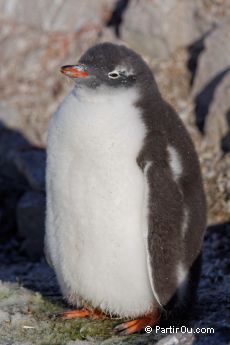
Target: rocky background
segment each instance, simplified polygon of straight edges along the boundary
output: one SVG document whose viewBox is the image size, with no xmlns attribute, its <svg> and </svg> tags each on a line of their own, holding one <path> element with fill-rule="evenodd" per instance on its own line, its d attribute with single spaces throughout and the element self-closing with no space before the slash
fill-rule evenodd
<svg viewBox="0 0 230 345">
<path fill-rule="evenodd" d="M 13 344 L 151 344 L 165 345 L 184 344 L 230 344 L 230 164 L 230 0 L 67 0 L 0 0 L 0 160 L 0 345 Z M 50 117 L 66 94 L 72 87 L 72 83 L 58 73 L 61 65 L 75 63 L 81 54 L 92 44 L 104 41 L 123 43 L 139 52 L 153 69 L 157 81 L 163 95 L 175 108 L 191 134 L 200 158 L 209 208 L 208 221 L 209 225 L 204 244 L 204 262 L 196 312 L 190 321 L 191 327 L 214 327 L 215 334 L 200 334 L 136 335 L 126 338 L 113 335 L 112 328 L 117 321 L 106 320 L 102 321 L 75 320 L 62 322 L 50 316 L 67 308 L 61 298 L 54 274 L 44 261 L 43 252 L 45 201 L 45 173 L 47 125 Z"/>
</svg>

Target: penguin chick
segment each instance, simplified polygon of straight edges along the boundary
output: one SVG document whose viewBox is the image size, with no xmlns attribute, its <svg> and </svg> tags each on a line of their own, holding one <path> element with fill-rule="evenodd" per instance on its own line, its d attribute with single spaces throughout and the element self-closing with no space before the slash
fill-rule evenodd
<svg viewBox="0 0 230 345">
<path fill-rule="evenodd" d="M 105 314 L 134 319 L 116 327 L 116 331 L 122 334 L 129 334 L 139 331 L 147 325 L 155 325 L 164 311 L 170 314 L 176 311 L 188 310 L 192 305 L 199 277 L 201 248 L 206 224 L 206 205 L 198 159 L 192 142 L 182 122 L 174 111 L 162 98 L 150 69 L 139 55 L 124 46 L 104 43 L 92 47 L 82 56 L 77 64 L 60 68 L 63 74 L 73 79 L 74 87 L 53 116 L 49 125 L 46 185 L 47 192 L 46 249 L 64 296 L 73 305 L 82 309 L 64 313 L 66 318 L 92 316 L 97 317 Z"/>
</svg>

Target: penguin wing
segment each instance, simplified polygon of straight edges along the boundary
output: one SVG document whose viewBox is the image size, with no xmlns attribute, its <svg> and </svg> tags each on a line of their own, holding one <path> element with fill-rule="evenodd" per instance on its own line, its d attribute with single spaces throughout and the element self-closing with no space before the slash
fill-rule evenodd
<svg viewBox="0 0 230 345">
<path fill-rule="evenodd" d="M 175 295 L 181 282 L 181 276 L 185 273 L 181 265 L 183 249 L 181 230 L 181 225 L 183 221 L 183 195 L 176 181 L 173 179 L 170 167 L 157 164 L 156 162 L 151 161 L 146 164 L 144 169 L 145 187 L 145 194 L 147 221 L 147 228 L 145 233 L 149 276 L 151 285 L 155 298 L 161 306 L 167 305 Z"/>
<path fill-rule="evenodd" d="M 196 288 L 200 263 L 200 255 L 203 237 L 206 226 L 206 204 L 198 158 L 191 140 L 183 124 L 171 107 L 165 103 L 159 110 L 160 101 L 154 105 L 153 113 L 145 113 L 145 118 L 151 122 L 148 126 L 150 130 L 145 139 L 144 144 L 137 158 L 137 163 L 144 174 L 145 195 L 144 199 L 145 207 L 145 236 L 149 277 L 153 293 L 159 304 L 167 309 L 172 309 L 177 302 L 185 302 Z M 154 116 L 158 113 L 162 116 Z"/>
</svg>

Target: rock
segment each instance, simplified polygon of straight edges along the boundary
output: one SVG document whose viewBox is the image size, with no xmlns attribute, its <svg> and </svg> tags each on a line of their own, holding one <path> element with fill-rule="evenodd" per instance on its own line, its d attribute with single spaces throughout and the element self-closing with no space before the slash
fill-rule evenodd
<svg viewBox="0 0 230 345">
<path fill-rule="evenodd" d="M 23 0 L 19 5 L 13 1 L 0 1 L 0 10 L 2 6 L 4 16 L 1 20 L 0 40 L 1 44 L 0 57 L 1 63 L 5 67 L 0 69 L 1 89 L 1 99 L 20 114 L 21 121 L 20 130 L 27 139 L 35 145 L 44 147 L 46 145 L 47 125 L 50 117 L 55 111 L 67 92 L 71 89 L 73 84 L 60 74 L 60 66 L 75 63 L 83 52 L 92 45 L 106 39 L 113 40 L 108 34 L 104 34 L 104 25 L 110 12 L 106 10 L 108 3 L 111 7 L 115 0 L 86 1 L 82 0 L 77 2 L 78 10 L 75 1 L 58 1 L 60 6 L 54 21 L 60 19 L 59 31 L 54 31 L 51 27 L 49 31 L 42 30 L 43 21 L 52 9 L 51 3 L 57 4 L 57 1 L 40 1 L 31 5 L 31 1 Z M 35 26 L 28 25 L 32 17 L 28 11 L 33 11 L 34 16 L 38 16 L 37 21 L 33 18 Z M 15 22 L 11 19 L 10 15 L 21 23 Z M 16 15 L 17 13 L 23 11 L 23 16 Z M 63 31 L 61 20 L 67 20 L 63 25 Z M 21 22 L 24 15 L 25 21 Z"/>
<path fill-rule="evenodd" d="M 8 312 L 0 310 L 0 324 L 6 322 L 8 322 L 10 320 L 10 316 Z"/>
<path fill-rule="evenodd" d="M 17 218 L 18 232 L 19 236 L 24 239 L 22 249 L 32 260 L 37 260 L 43 253 L 44 240 L 45 222 L 45 197 L 43 193 L 29 191 L 23 195 L 19 202 L 17 209 Z"/>
<path fill-rule="evenodd" d="M 82 40 L 76 38 L 75 34 L 51 33 L 46 33 L 21 25 L 17 25 L 3 21 L 2 25 L 6 31 L 5 35 L 0 36 L 1 46 L 0 59 L 5 68 L 0 69 L 0 77 L 2 81 L 1 97 L 6 100 L 7 104 L 12 108 L 17 110 L 20 115 L 21 123 L 19 129 L 28 140 L 34 144 L 39 145 L 44 144 L 46 135 L 47 125 L 50 115 L 55 111 L 62 95 L 71 85 L 60 84 L 61 78 L 59 71 L 60 66 L 65 63 L 68 58 L 73 61 L 75 61 L 84 48 L 82 46 Z M 95 37 L 97 32 L 93 30 L 86 35 Z M 82 33 L 82 38 L 84 39 L 86 33 Z M 15 68 L 15 66 L 20 66 L 20 68 Z"/>
<path fill-rule="evenodd" d="M 205 125 L 205 133 L 207 140 L 207 144 L 211 147 L 209 148 L 220 155 L 224 152 L 230 152 L 230 105 L 229 101 L 230 97 L 230 70 L 224 77 L 222 81 L 217 87 L 214 96 Z"/>
<path fill-rule="evenodd" d="M 151 344 L 160 345 L 190 345 L 194 344 L 194 340 L 195 340 L 194 334 L 177 332 L 172 334 L 166 335 L 169 333 L 163 334 L 161 334 L 160 338 L 161 339 L 157 341 L 158 337 L 150 335 L 147 335 L 149 336 L 143 334 L 140 336 L 132 339 L 132 345 L 153 345 Z M 126 345 L 130 344 L 129 339 L 129 337 L 125 338 L 124 337 L 122 343 L 121 340 L 117 337 L 113 337 L 111 338 L 106 340 L 101 343 L 103 345 L 118 345 L 122 344 Z"/>
<path fill-rule="evenodd" d="M 158 58 L 163 59 L 167 58 L 179 47 L 187 46 L 197 39 L 205 29 L 198 26 L 196 11 L 196 1 L 190 1 L 172 0 L 168 1 L 154 0 L 132 0 L 124 15 L 122 31 L 122 38 L 132 47 L 141 53 L 149 55 L 152 58 Z"/>
<path fill-rule="evenodd" d="M 32 189 L 40 191 L 44 191 L 45 189 L 45 176 L 46 158 L 46 154 L 45 150 L 39 149 L 29 149 L 31 150 L 21 151 L 20 151 L 16 153 L 14 161 L 16 166 L 19 172 L 25 177 L 29 184 Z"/>
<path fill-rule="evenodd" d="M 230 21 L 226 20 L 209 35 L 206 38 L 204 44 L 205 48 L 200 57 L 192 91 L 193 99 L 194 97 L 196 121 L 198 128 L 202 131 L 204 130 L 206 117 L 209 113 L 209 110 L 215 94 L 217 87 L 221 82 L 230 69 Z"/>
<path fill-rule="evenodd" d="M 10 129 L 20 129 L 22 126 L 22 118 L 19 113 L 16 109 L 10 107 L 8 104 L 1 102 L 0 105 L 0 127 L 6 127 Z"/>
<path fill-rule="evenodd" d="M 77 340 L 79 341 L 71 341 L 65 344 L 68 345 L 99 345 L 99 343 L 97 342 L 88 341 L 84 340 L 80 341 L 82 340 Z"/>
<path fill-rule="evenodd" d="M 193 334 L 189 333 L 185 333 L 177 332 L 177 333 L 169 335 L 158 341 L 155 345 L 190 345 L 194 344 L 194 342 L 195 338 Z"/>
<path fill-rule="evenodd" d="M 88 27 L 102 27 L 111 14 L 116 0 L 99 0 L 95 1 L 89 0 L 77 0 L 79 1 L 71 0 L 67 1 L 63 0 L 41 0 L 34 3 L 29 0 L 21 0 L 19 5 L 18 1 L 11 0 L 2 0 L 0 6 L 0 10 L 2 15 L 15 21 L 21 23 L 40 29 L 50 31 L 79 31 L 87 28 Z"/>
<path fill-rule="evenodd" d="M 213 1 L 207 0 L 195 0 L 197 8 L 196 10 L 196 14 L 199 25 L 200 26 L 204 29 L 205 28 L 212 28 L 218 26 L 227 18 L 229 19 L 230 17 L 230 4 L 229 0 L 217 0 Z"/>
<path fill-rule="evenodd" d="M 11 316 L 11 322 L 12 326 L 15 326 L 20 325 L 22 327 L 27 324 L 31 322 L 28 322 L 28 317 L 24 315 L 23 315 L 19 312 L 15 312 L 14 315 Z"/>
<path fill-rule="evenodd" d="M 129 4 L 128 8 L 124 15 L 122 31 L 122 38 L 135 49 L 141 53 L 145 54 L 152 58 L 167 59 L 177 48 L 186 47 L 193 43 L 215 27 L 220 25 L 225 19 L 229 21 L 230 17 L 230 4 L 228 0 L 223 0 L 210 2 L 209 0 L 196 0 L 192 1 L 172 0 L 166 2 L 159 0 L 131 0 Z"/>
</svg>

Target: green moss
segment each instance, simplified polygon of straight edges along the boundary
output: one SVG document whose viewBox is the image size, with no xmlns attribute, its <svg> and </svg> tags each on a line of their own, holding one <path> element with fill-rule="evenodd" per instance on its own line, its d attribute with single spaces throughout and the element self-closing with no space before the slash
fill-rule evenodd
<svg viewBox="0 0 230 345">
<path fill-rule="evenodd" d="M 7 285 L 8 284 L 4 284 L 0 282 L 0 300 L 6 299 L 7 298 L 11 296 L 12 295 L 12 291 L 10 289 Z"/>
<path fill-rule="evenodd" d="M 84 324 L 84 320 L 78 321 L 80 320 L 70 320 L 66 321 L 60 320 L 62 321 L 56 321 L 48 322 L 47 325 L 42 324 L 44 325 L 41 328 L 40 336 L 40 340 L 39 344 L 48 344 L 53 345 L 64 344 L 69 341 L 72 340 L 77 340 L 82 339 L 80 335 L 80 327 L 81 329 L 83 322 Z"/>
<path fill-rule="evenodd" d="M 113 320 L 108 319 L 95 321 L 87 319 L 79 319 L 81 318 L 73 320 L 53 320 L 49 322 L 45 328 L 49 332 L 45 335 L 43 327 L 43 333 L 42 338 L 43 343 L 52 344 L 63 344 L 68 341 L 73 340 L 82 340 L 86 339 L 103 340 L 108 338 L 114 335 L 113 328 L 118 322 Z"/>
<path fill-rule="evenodd" d="M 0 300 L 2 300 L 8 298 L 10 295 L 10 293 L 6 291 L 0 291 Z"/>
<path fill-rule="evenodd" d="M 81 322 L 73 320 L 55 322 L 48 320 L 46 321 L 39 321 L 35 324 L 33 329 L 25 329 L 20 325 L 12 325 L 8 324 L 4 325 L 4 332 L 1 332 L 1 340 L 9 342 L 17 340 L 19 342 L 29 342 L 35 345 L 45 345 L 43 344 L 55 345 L 62 344 L 62 345 L 71 340 L 78 340 L 83 338 L 80 335 L 80 329 L 85 320 L 82 320 Z"/>
<path fill-rule="evenodd" d="M 46 336 L 43 331 L 42 336 L 47 343 L 54 344 L 58 344 L 58 340 L 60 342 L 79 339 L 96 339 L 101 340 L 106 339 L 114 335 L 113 328 L 119 322 L 116 320 L 112 320 L 108 318 L 101 320 L 90 320 L 85 318 L 81 319 L 81 318 L 73 320 L 66 320 L 55 318 L 55 314 L 63 312 L 65 309 L 64 303 L 60 300 L 54 300 L 50 298 L 44 298 L 38 293 L 33 295 L 30 299 L 30 310 L 34 310 L 34 315 L 38 321 L 47 321 L 47 326 L 44 325 L 47 330 Z"/>
<path fill-rule="evenodd" d="M 103 340 L 108 338 L 114 335 L 114 333 L 113 329 L 118 322 L 110 319 L 105 319 L 103 320 L 98 320 L 92 321 L 94 320 L 89 320 L 80 330 L 80 334 L 82 338 L 86 339 L 90 339 Z"/>
<path fill-rule="evenodd" d="M 46 315 L 49 314 L 51 315 L 54 314 L 64 311 L 64 304 L 61 299 L 57 300 L 50 298 L 43 297 L 40 293 L 35 293 L 35 294 L 31 296 L 28 302 L 31 310 L 33 310 L 39 314 L 45 313 Z"/>
<path fill-rule="evenodd" d="M 140 337 L 143 337 L 139 335 L 138 335 L 134 334 L 136 335 L 120 336 L 114 336 L 110 338 L 106 339 L 108 340 L 103 341 L 103 345 L 122 345 L 122 344 L 126 345 L 143 344 L 143 345 L 148 343 L 150 342 L 139 342 Z"/>
</svg>

